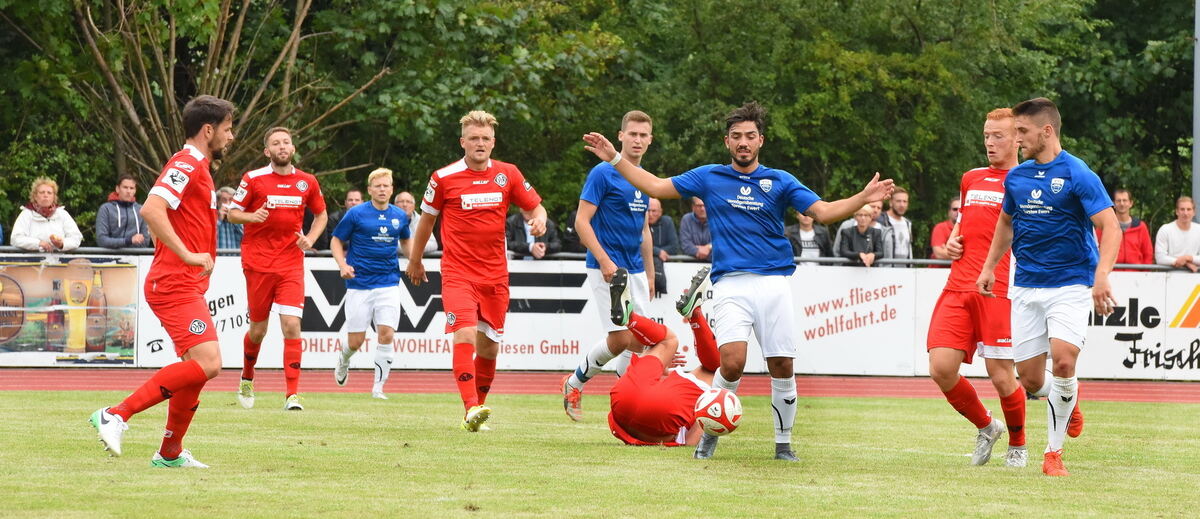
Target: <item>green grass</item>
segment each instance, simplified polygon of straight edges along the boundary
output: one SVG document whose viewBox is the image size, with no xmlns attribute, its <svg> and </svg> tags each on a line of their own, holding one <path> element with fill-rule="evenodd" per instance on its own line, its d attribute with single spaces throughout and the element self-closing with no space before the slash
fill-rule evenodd
<svg viewBox="0 0 1200 519">
<path fill-rule="evenodd" d="M 556 397 L 495 395 L 491 433 L 469 434 L 458 430 L 455 418 L 461 411 L 455 395 L 395 395 L 385 403 L 361 394 L 309 394 L 303 413 L 283 413 L 280 394 L 259 394 L 259 408 L 248 411 L 236 406 L 232 393 L 206 393 L 185 445 L 211 470 L 167 470 L 148 467 L 159 441 L 167 406 L 161 405 L 134 418 L 124 443 L 124 458 L 104 455 L 86 418 L 95 408 L 121 399 L 123 392 L 0 392 L 0 515 L 8 517 L 510 517 L 836 517 L 859 516 L 927 517 L 978 516 L 1041 517 L 1108 516 L 1170 517 L 1194 516 L 1195 489 L 1200 488 L 1200 405 L 1085 402 L 1087 428 L 1082 439 L 1067 441 L 1068 478 L 1052 479 L 1040 475 L 1040 453 L 1045 444 L 1045 402 L 1029 402 L 1030 466 L 1020 470 L 1003 467 L 1001 445 L 988 467 L 968 467 L 965 455 L 973 446 L 974 430 L 941 399 L 802 399 L 794 439 L 799 465 L 774 461 L 768 398 L 748 396 L 742 428 L 721 442 L 714 461 L 692 460 L 690 448 L 625 447 L 613 439 L 606 426 L 607 397 L 585 395 L 585 422 L 568 422 Z"/>
</svg>

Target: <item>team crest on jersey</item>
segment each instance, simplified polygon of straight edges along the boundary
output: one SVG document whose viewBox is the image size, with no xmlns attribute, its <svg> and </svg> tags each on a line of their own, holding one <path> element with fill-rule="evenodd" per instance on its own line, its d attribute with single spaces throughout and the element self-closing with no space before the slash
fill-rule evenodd
<svg viewBox="0 0 1200 519">
<path fill-rule="evenodd" d="M 1065 179 L 1061 178 L 1055 178 L 1051 180 L 1051 189 L 1052 193 L 1057 194 L 1061 191 L 1065 184 Z"/>
<path fill-rule="evenodd" d="M 245 198 L 247 194 L 247 190 L 243 187 L 239 187 L 235 193 L 233 199 L 239 202 L 243 202 Z"/>
<path fill-rule="evenodd" d="M 499 186 L 502 187 L 506 186 L 508 180 L 505 174 L 501 173 L 494 178 L 495 183 Z"/>
<path fill-rule="evenodd" d="M 399 219 L 395 218 L 394 218 L 390 220 L 394 229 L 399 229 L 400 225 L 400 223 Z"/>
<path fill-rule="evenodd" d="M 768 179 L 761 179 L 759 182 L 759 186 L 763 191 L 765 193 L 770 192 L 773 186 L 772 180 Z"/>
<path fill-rule="evenodd" d="M 171 168 L 166 173 L 163 178 L 164 181 L 178 192 L 182 192 L 185 187 L 189 183 L 190 179 L 187 175 L 177 169 Z"/>
<path fill-rule="evenodd" d="M 456 315 L 452 312 L 446 312 L 446 319 L 447 325 L 452 326 L 453 326 L 456 320 Z"/>
<path fill-rule="evenodd" d="M 195 335 L 200 335 L 204 333 L 207 329 L 207 324 L 201 320 L 195 318 L 190 324 L 188 331 Z"/>
<path fill-rule="evenodd" d="M 301 193 L 305 192 L 308 188 L 309 187 L 306 181 L 304 180 L 300 180 L 296 183 L 296 187 Z"/>
<path fill-rule="evenodd" d="M 189 172 L 189 173 L 194 171 L 194 167 L 188 163 L 180 161 L 176 161 L 172 166 L 181 170 Z"/>
<path fill-rule="evenodd" d="M 530 191 L 532 188 L 531 184 L 527 181 L 525 181 L 524 183 L 523 181 L 523 186 L 526 191 Z"/>
<path fill-rule="evenodd" d="M 748 186 L 741 186 L 740 191 L 741 195 L 745 196 L 749 196 L 751 193 L 751 188 Z"/>
<path fill-rule="evenodd" d="M 1042 192 L 1040 189 L 1033 189 L 1031 192 L 1031 197 L 1034 199 L 1040 199 Z"/>
</svg>

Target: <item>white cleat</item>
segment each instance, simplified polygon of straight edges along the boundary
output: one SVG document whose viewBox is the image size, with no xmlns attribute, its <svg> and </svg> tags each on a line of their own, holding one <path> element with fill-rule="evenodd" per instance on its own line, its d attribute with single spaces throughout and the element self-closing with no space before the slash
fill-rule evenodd
<svg viewBox="0 0 1200 519">
<path fill-rule="evenodd" d="M 110 413 L 107 408 L 102 408 L 94 412 L 89 419 L 90 424 L 96 429 L 100 442 L 105 446 L 105 450 L 115 457 L 118 457 L 122 455 L 121 444 L 124 432 L 128 429 L 128 425 L 121 416 Z"/>
<path fill-rule="evenodd" d="M 348 380 L 349 359 L 344 357 L 339 351 L 338 356 L 337 364 L 334 371 L 334 377 L 335 383 L 339 386 L 344 386 Z"/>
<path fill-rule="evenodd" d="M 161 468 L 197 468 L 206 469 L 211 467 L 195 459 L 188 449 L 183 449 L 178 457 L 169 460 L 162 457 L 157 451 L 151 461 L 151 466 Z"/>
<path fill-rule="evenodd" d="M 372 397 L 373 398 L 383 400 L 387 400 L 389 399 L 387 395 L 383 392 L 381 391 L 373 391 L 371 395 Z"/>
<path fill-rule="evenodd" d="M 255 401 L 255 397 L 252 380 L 241 379 L 239 390 L 236 395 L 239 403 L 243 408 L 248 409 L 253 408 Z"/>
<path fill-rule="evenodd" d="M 991 458 L 994 445 L 1003 435 L 1006 431 L 1005 425 L 1000 419 L 993 418 L 990 424 L 984 428 L 979 430 L 977 437 L 976 446 L 971 458 L 971 465 L 978 466 L 985 465 Z"/>
<path fill-rule="evenodd" d="M 1027 465 L 1028 455 L 1027 450 L 1025 446 L 1009 446 L 1005 456 L 1005 466 L 1010 467 L 1024 467 Z"/>
<path fill-rule="evenodd" d="M 300 402 L 299 394 L 294 394 L 287 397 L 283 409 L 286 411 L 301 411 L 304 409 Z"/>
</svg>

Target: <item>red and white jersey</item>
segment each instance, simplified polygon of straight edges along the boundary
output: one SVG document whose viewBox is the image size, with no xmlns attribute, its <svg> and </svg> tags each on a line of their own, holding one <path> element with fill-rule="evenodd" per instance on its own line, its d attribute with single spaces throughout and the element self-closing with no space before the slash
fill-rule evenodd
<svg viewBox="0 0 1200 519">
<path fill-rule="evenodd" d="M 244 234 L 241 244 L 243 269 L 259 272 L 292 272 L 302 270 L 304 253 L 296 244 L 298 237 L 296 233 L 302 231 L 306 207 L 315 214 L 319 214 L 327 209 L 316 177 L 293 167 L 293 173 L 285 175 L 275 173 L 271 165 L 244 173 L 230 206 L 248 212 L 253 212 L 265 206 L 270 214 L 264 222 L 244 224 Z"/>
<path fill-rule="evenodd" d="M 422 201 L 422 212 L 442 216 L 443 253 L 441 267 L 443 275 L 449 274 L 479 283 L 508 283 L 505 226 L 508 207 L 511 202 L 524 210 L 532 210 L 541 203 L 541 198 L 515 165 L 491 159 L 484 171 L 475 171 L 468 168 L 465 160 L 461 159 L 433 173 Z"/>
<path fill-rule="evenodd" d="M 974 169 L 964 173 L 960 185 L 961 207 L 958 224 L 963 250 L 962 258 L 952 263 L 950 276 L 944 289 L 952 291 L 977 291 L 976 282 L 988 255 L 995 229 L 1002 207 L 1004 192 L 1004 181 L 1008 171 L 987 167 Z M 995 282 L 992 292 L 999 297 L 1007 297 L 1011 262 L 1010 253 L 1006 252 L 995 268 Z"/>
<path fill-rule="evenodd" d="M 167 213 L 168 220 L 184 247 L 194 253 L 207 253 L 215 258 L 217 229 L 216 194 L 213 180 L 210 173 L 210 160 L 195 147 L 189 144 L 169 159 L 149 193 L 163 198 L 171 209 Z M 155 255 L 146 279 L 146 283 L 154 283 L 155 291 L 165 293 L 196 291 L 202 294 L 208 290 L 210 277 L 201 275 L 202 267 L 186 265 L 182 259 L 164 245 L 163 240 L 155 240 Z"/>
</svg>

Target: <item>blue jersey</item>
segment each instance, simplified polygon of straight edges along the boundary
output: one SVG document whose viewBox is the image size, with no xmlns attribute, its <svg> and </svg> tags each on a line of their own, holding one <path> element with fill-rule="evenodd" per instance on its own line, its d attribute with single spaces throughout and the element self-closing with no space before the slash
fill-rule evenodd
<svg viewBox="0 0 1200 519">
<path fill-rule="evenodd" d="M 640 252 L 649 198 L 631 184 L 609 163 L 603 162 L 593 167 L 587 177 L 579 198 L 596 206 L 596 212 L 590 221 L 600 245 L 617 267 L 624 268 L 630 273 L 639 273 L 645 270 Z M 598 262 L 590 250 L 586 254 L 586 268 L 599 269 Z"/>
<path fill-rule="evenodd" d="M 371 201 L 348 209 L 332 233 L 349 249 L 346 262 L 355 269 L 355 277 L 345 281 L 348 289 L 370 289 L 399 285 L 400 273 L 397 253 L 399 240 L 410 238 L 408 216 L 404 211 L 390 204 L 383 210 L 376 209 Z"/>
<path fill-rule="evenodd" d="M 1004 182 L 1005 191 L 1003 209 L 1013 220 L 1012 250 L 1016 259 L 1015 286 L 1041 288 L 1075 285 L 1093 286 L 1098 257 L 1098 248 L 1090 217 L 1112 206 L 1112 202 L 1099 178 L 1083 161 L 1064 151 L 1049 163 L 1040 164 L 1031 159 L 1010 170 Z"/>
<path fill-rule="evenodd" d="M 682 196 L 697 196 L 705 202 L 709 227 L 712 237 L 712 281 L 717 281 L 722 275 L 734 272 L 745 272 L 772 275 L 790 275 L 795 269 L 792 248 L 784 233 L 784 218 L 788 205 L 803 213 L 820 197 L 787 172 L 761 166 L 750 174 L 739 173 L 729 165 L 712 164 L 696 168 L 670 179 L 676 189 Z"/>
</svg>

